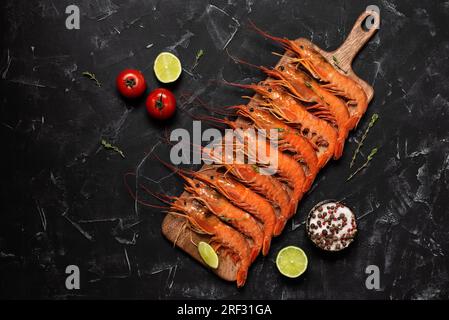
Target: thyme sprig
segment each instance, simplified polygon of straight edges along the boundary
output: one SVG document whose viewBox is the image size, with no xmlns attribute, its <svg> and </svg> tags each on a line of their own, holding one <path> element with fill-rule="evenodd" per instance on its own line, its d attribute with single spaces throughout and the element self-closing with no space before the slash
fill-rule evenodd
<svg viewBox="0 0 449 320">
<path fill-rule="evenodd" d="M 101 87 L 101 84 L 99 80 L 97 79 L 95 74 L 87 71 L 83 72 L 82 75 L 86 77 L 95 82 L 98 87 Z"/>
<path fill-rule="evenodd" d="M 355 171 L 348 177 L 346 181 L 348 181 L 351 179 L 361 171 L 368 166 L 369 162 L 373 159 L 375 154 L 376 154 L 378 150 L 377 148 L 373 148 L 367 158 L 364 164 Z"/>
<path fill-rule="evenodd" d="M 373 114 L 367 128 L 366 129 L 359 143 L 358 144 L 356 149 L 354 153 L 350 164 L 350 168 L 352 168 L 355 163 L 355 161 L 360 150 L 370 130 L 374 125 L 378 119 L 379 117 L 380 116 L 376 113 L 374 114 Z"/>
<path fill-rule="evenodd" d="M 121 158 L 125 158 L 124 152 L 118 148 L 119 147 L 113 145 L 106 141 L 107 140 L 102 139 L 101 142 L 102 146 L 106 149 L 112 150 L 118 153 L 123 157 Z"/>
<path fill-rule="evenodd" d="M 341 67 L 339 64 L 339 63 L 338 59 L 334 56 L 332 56 L 334 66 L 338 68 L 340 70 L 346 74 L 348 73 L 347 71 L 342 68 Z"/>
</svg>

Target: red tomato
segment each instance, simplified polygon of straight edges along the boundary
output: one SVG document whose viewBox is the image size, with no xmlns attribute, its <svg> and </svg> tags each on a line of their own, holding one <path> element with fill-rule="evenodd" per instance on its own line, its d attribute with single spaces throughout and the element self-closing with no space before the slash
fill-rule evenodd
<svg viewBox="0 0 449 320">
<path fill-rule="evenodd" d="M 126 69 L 117 76 L 116 80 L 116 84 L 117 88 L 121 95 L 127 98 L 136 98 L 142 95 L 146 89 L 146 83 L 143 75 L 140 71 L 132 69 Z"/>
<path fill-rule="evenodd" d="M 176 101 L 175 97 L 172 92 L 166 89 L 162 88 L 158 88 L 151 92 L 146 101 L 147 110 L 151 117 L 157 119 L 164 120 L 170 118 L 174 113 L 176 109 Z"/>
</svg>

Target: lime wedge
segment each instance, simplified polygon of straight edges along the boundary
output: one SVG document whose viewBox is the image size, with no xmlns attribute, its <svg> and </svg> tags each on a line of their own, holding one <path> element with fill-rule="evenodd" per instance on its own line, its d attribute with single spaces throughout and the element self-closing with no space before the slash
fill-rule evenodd
<svg viewBox="0 0 449 320">
<path fill-rule="evenodd" d="M 198 250 L 201 257 L 206 264 L 210 267 L 214 269 L 218 269 L 219 260 L 217 255 L 213 248 L 207 243 L 205 242 L 199 242 L 198 246 Z"/>
<path fill-rule="evenodd" d="M 276 259 L 276 263 L 277 267 L 281 274 L 287 277 L 291 278 L 295 278 L 301 276 L 307 268 L 308 260 L 306 255 L 303 250 L 297 247 L 293 246 L 288 246 L 279 251 Z"/>
<path fill-rule="evenodd" d="M 181 74 L 182 68 L 180 60 L 173 54 L 169 52 L 161 52 L 156 58 L 154 64 L 154 71 L 157 78 L 160 82 L 165 83 L 169 83 L 173 82 L 177 80 Z"/>
</svg>

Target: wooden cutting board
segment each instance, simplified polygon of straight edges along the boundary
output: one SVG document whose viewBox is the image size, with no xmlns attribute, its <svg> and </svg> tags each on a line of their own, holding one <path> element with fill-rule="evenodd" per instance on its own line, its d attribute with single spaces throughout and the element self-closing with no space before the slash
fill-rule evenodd
<svg viewBox="0 0 449 320">
<path fill-rule="evenodd" d="M 378 13 L 371 11 L 366 11 L 360 15 L 346 40 L 337 50 L 330 52 L 325 51 L 316 46 L 308 40 L 303 38 L 297 39 L 297 41 L 305 41 L 310 44 L 328 60 L 333 65 L 338 64 L 338 70 L 358 82 L 366 92 L 368 98 L 368 102 L 372 100 L 374 93 L 373 88 L 355 74 L 352 69 L 352 62 L 354 58 L 366 43 L 375 33 L 380 22 L 380 18 Z M 184 219 L 168 214 L 163 221 L 162 226 L 162 233 L 170 242 L 175 243 L 180 248 L 200 263 L 205 265 L 198 253 L 197 248 L 192 242 L 197 243 L 200 241 L 208 241 L 208 237 L 194 233 L 183 227 L 186 224 Z M 218 269 L 212 271 L 224 280 L 235 281 L 236 277 L 236 265 L 228 256 L 221 257 Z M 374 17 L 375 24 L 370 30 L 365 30 L 363 25 L 368 16 Z M 276 66 L 280 65 L 285 62 L 282 57 Z M 188 195 L 184 193 L 180 197 Z"/>
</svg>

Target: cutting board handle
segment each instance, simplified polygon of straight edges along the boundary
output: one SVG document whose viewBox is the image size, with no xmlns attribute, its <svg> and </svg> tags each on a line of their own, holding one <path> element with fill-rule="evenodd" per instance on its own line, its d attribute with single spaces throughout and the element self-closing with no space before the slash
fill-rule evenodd
<svg viewBox="0 0 449 320">
<path fill-rule="evenodd" d="M 356 55 L 366 43 L 376 32 L 379 27 L 380 23 L 380 16 L 378 12 L 365 10 L 359 17 L 355 23 L 350 33 L 343 44 L 336 50 L 332 54 L 337 60 L 339 64 L 343 69 L 347 70 L 351 69 L 351 65 L 353 60 Z M 369 18 L 372 25 L 371 25 L 370 29 L 365 28 L 365 19 L 367 23 Z"/>
</svg>

